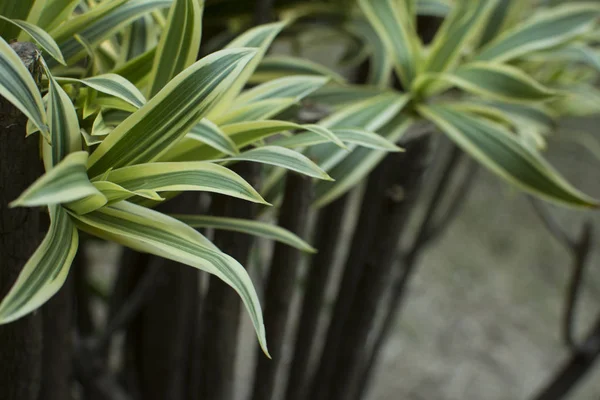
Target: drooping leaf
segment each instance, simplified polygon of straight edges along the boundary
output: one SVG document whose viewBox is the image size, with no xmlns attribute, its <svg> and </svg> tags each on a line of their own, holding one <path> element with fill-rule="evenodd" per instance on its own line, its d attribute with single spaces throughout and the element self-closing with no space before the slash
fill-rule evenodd
<svg viewBox="0 0 600 400">
<path fill-rule="evenodd" d="M 58 81 L 68 83 L 75 82 L 83 84 L 98 91 L 118 98 L 134 106 L 136 109 L 141 107 L 146 103 L 146 99 L 142 93 L 130 82 L 126 79 L 116 74 L 110 73 L 107 74 L 97 75 L 83 80 L 71 78 L 57 78 Z"/>
<path fill-rule="evenodd" d="M 451 3 L 447 0 L 417 0 L 417 11 L 416 9 L 418 15 L 426 15 L 440 17 L 444 17 L 449 14 L 452 8 Z"/>
<path fill-rule="evenodd" d="M 49 206 L 50 218 L 50 228 L 41 244 L 24 266 L 15 283 L 0 304 L 0 325 L 14 321 L 37 309 L 52 297 L 62 286 L 66 279 L 73 259 L 77 251 L 78 245 L 78 232 L 66 211 L 61 206 Z"/>
<path fill-rule="evenodd" d="M 276 79 L 282 78 L 295 75 L 312 75 L 329 77 L 336 82 L 342 83 L 346 81 L 341 75 L 321 65 L 305 59 L 291 56 L 278 56 L 268 56 L 263 59 L 256 69 L 255 73 L 249 79 L 249 83 L 262 83 Z"/>
<path fill-rule="evenodd" d="M 259 148 L 253 149 L 242 153 L 236 156 L 221 160 L 212 160 L 215 161 L 246 161 L 257 162 L 276 166 L 291 170 L 314 178 L 326 180 L 331 180 L 328 174 L 320 168 L 304 155 L 295 151 L 283 147 L 275 146 L 264 146 Z"/>
<path fill-rule="evenodd" d="M 466 91 L 479 95 L 503 101 L 512 102 L 531 102 L 547 100 L 559 94 L 545 87 L 517 68 L 506 65 L 491 63 L 476 62 L 464 65 L 454 73 L 445 75 L 444 79 Z"/>
<path fill-rule="evenodd" d="M 30 73 L 19 57 L 5 40 L 0 37 L 0 94 L 27 116 L 36 126 L 42 132 L 47 133 L 48 131 L 43 103 L 40 93 L 35 82 Z"/>
<path fill-rule="evenodd" d="M 259 301 L 251 281 L 245 269 L 234 259 L 215 248 L 210 242 L 194 229 L 175 219 L 150 209 L 125 202 L 121 202 L 82 216 L 74 216 L 78 227 L 84 231 L 103 238 L 115 241 L 136 250 L 146 252 L 177 261 L 205 271 L 217 276 L 238 292 L 250 315 L 263 351 L 268 355 L 264 326 Z"/>
<path fill-rule="evenodd" d="M 590 29 L 600 14 L 600 6 L 593 3 L 569 3 L 543 11 L 532 20 L 530 19 L 524 21 L 499 36 L 483 48 L 475 59 L 481 61 L 508 61 L 526 55 L 532 52 L 552 48 L 562 44 L 584 33 Z"/>
<path fill-rule="evenodd" d="M 179 73 L 194 63 L 197 57 L 201 37 L 203 5 L 197 0 L 174 0 L 169 12 L 166 28 L 163 32 L 154 58 L 153 67 L 149 79 L 150 83 L 149 98 L 153 97 L 161 89 L 174 77 Z"/>
<path fill-rule="evenodd" d="M 373 149 L 395 152 L 402 150 L 383 136 L 367 131 L 354 129 L 332 129 L 331 131 L 343 142 Z M 311 146 L 313 145 L 327 143 L 327 139 L 313 132 L 304 132 L 287 137 L 280 138 L 270 142 L 270 145 L 286 147 L 290 148 Z"/>
<path fill-rule="evenodd" d="M 16 19 L 10 19 L 0 15 L 0 19 L 10 23 L 20 28 L 33 38 L 40 46 L 44 50 L 60 63 L 66 66 L 66 64 L 59 47 L 49 34 L 39 27 L 28 22 Z"/>
<path fill-rule="evenodd" d="M 341 107 L 347 106 L 353 103 L 370 99 L 382 94 L 390 94 L 394 92 L 384 90 L 376 87 L 364 85 L 328 85 L 321 88 L 312 94 L 308 96 L 308 100 L 313 102 L 337 109 Z"/>
<path fill-rule="evenodd" d="M 276 98 L 272 99 L 266 99 L 232 108 L 230 111 L 224 112 L 219 115 L 215 115 L 211 120 L 212 121 L 220 126 L 222 125 L 243 122 L 247 122 L 272 118 L 289 108 L 298 103 L 298 101 L 294 98 Z"/>
<path fill-rule="evenodd" d="M 108 176 L 102 179 L 115 183 L 130 191 L 149 190 L 157 192 L 168 191 L 208 191 L 227 195 L 262 204 L 266 203 L 252 186 L 231 170 L 216 164 L 201 162 L 158 162 L 134 165 L 112 170 L 108 174 Z"/>
<path fill-rule="evenodd" d="M 521 188 L 544 198 L 574 206 L 599 207 L 598 201 L 582 193 L 573 187 L 536 152 L 526 146 L 508 131 L 486 120 L 464 113 L 453 111 L 450 107 L 438 105 L 419 108 L 420 113 L 433 122 L 453 140 L 461 148 L 496 174 Z"/>
<path fill-rule="evenodd" d="M 276 79 L 257 86 L 242 93 L 235 99 L 234 107 L 238 107 L 263 100 L 278 99 L 293 99 L 299 101 L 322 87 L 327 82 L 328 78 L 315 76 L 305 76 L 299 75 Z"/>
<path fill-rule="evenodd" d="M 87 175 L 85 166 L 88 156 L 87 152 L 79 151 L 68 155 L 53 168 L 39 178 L 14 201 L 11 204 L 11 206 L 28 206 L 28 207 L 66 203 L 83 198 L 90 195 L 97 194 L 97 190 L 90 181 Z"/>
<path fill-rule="evenodd" d="M 0 14 L 8 18 L 26 20 L 36 0 L 4 0 L 0 2 Z M 5 21 L 0 20 L 0 37 L 9 40 L 17 39 L 19 32 L 19 28 Z"/>
<path fill-rule="evenodd" d="M 330 175 L 336 180 L 333 182 L 318 182 L 315 188 L 315 207 L 323 207 L 338 198 L 361 182 L 377 165 L 386 155 L 388 151 L 374 150 L 361 147 L 355 149 L 340 162 L 329 170 Z M 414 121 L 399 113 L 396 117 L 380 130 L 381 135 L 390 142 L 395 142 L 400 139 L 405 132 L 411 127 Z"/>
<path fill-rule="evenodd" d="M 197 215 L 175 214 L 171 216 L 196 229 L 202 228 L 206 228 L 244 233 L 257 236 L 287 244 L 302 251 L 313 253 L 317 252 L 314 248 L 294 233 L 275 225 L 259 221 L 233 218 Z"/>
<path fill-rule="evenodd" d="M 37 24 L 40 28 L 50 31 L 55 28 L 60 24 L 67 20 L 72 14 L 80 1 L 78 0 L 48 0 L 45 6 L 43 9 Z"/>
<path fill-rule="evenodd" d="M 229 155 L 235 155 L 239 153 L 238 149 L 232 139 L 223 132 L 218 126 L 207 119 L 203 119 L 196 125 L 192 129 L 186 136 L 187 139 L 192 139 L 206 144 L 217 150 Z"/>
<path fill-rule="evenodd" d="M 226 91 L 239 73 L 254 54 L 254 50 L 246 49 L 232 49 L 214 53 L 202 59 L 186 69 L 170 82 L 152 99 L 113 130 L 91 155 L 88 164 L 90 176 L 95 176 L 105 171 L 110 167 L 114 168 L 156 160 L 170 148 L 177 140 L 185 135 L 220 99 L 222 93 Z"/>
</svg>

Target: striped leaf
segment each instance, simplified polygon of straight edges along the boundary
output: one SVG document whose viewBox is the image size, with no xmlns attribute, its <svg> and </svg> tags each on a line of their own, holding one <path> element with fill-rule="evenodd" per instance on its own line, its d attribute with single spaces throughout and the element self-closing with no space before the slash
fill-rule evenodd
<svg viewBox="0 0 600 400">
<path fill-rule="evenodd" d="M 315 76 L 304 76 L 300 75 L 296 76 L 285 77 L 266 82 L 242 93 L 235 99 L 235 107 L 239 107 L 248 104 L 255 103 L 262 100 L 277 99 L 293 99 L 299 101 L 322 87 L 327 82 L 328 78 Z"/>
<path fill-rule="evenodd" d="M 393 152 L 402 151 L 396 145 L 378 134 L 362 130 L 352 129 L 334 129 L 330 130 L 344 143 L 349 143 L 368 148 Z M 280 138 L 270 142 L 270 145 L 291 148 L 312 146 L 329 142 L 324 137 L 312 132 L 304 132 L 287 137 Z"/>
<path fill-rule="evenodd" d="M 312 75 L 329 77 L 336 82 L 342 83 L 346 81 L 341 75 L 321 65 L 305 59 L 291 56 L 281 56 L 270 56 L 264 57 L 249 80 L 250 83 L 262 83 L 276 79 L 297 75 Z"/>
<path fill-rule="evenodd" d="M 364 180 L 369 173 L 373 170 L 386 155 L 387 151 L 373 150 L 363 147 L 355 149 L 339 163 L 329 170 L 330 175 L 336 180 L 333 182 L 318 182 L 315 188 L 315 207 L 323 207 L 338 198 Z M 380 130 L 381 135 L 390 142 L 397 142 L 414 122 L 400 113 Z"/>
<path fill-rule="evenodd" d="M 192 215 L 176 214 L 171 216 L 194 228 L 199 229 L 205 228 L 219 230 L 223 230 L 243 233 L 260 237 L 287 244 L 304 252 L 315 253 L 316 251 L 312 246 L 294 233 L 275 225 L 258 221 L 235 218 L 219 217 L 199 215 Z"/>
<path fill-rule="evenodd" d="M 170 6 L 173 0 L 116 0 L 109 2 L 104 2 L 88 12 L 77 16 L 64 23 L 50 33 L 59 45 L 66 60 L 71 63 L 85 56 L 85 51 L 82 45 L 73 36 L 77 34 L 94 47 L 129 23 L 145 13 L 156 9 Z"/>
<path fill-rule="evenodd" d="M 359 0 L 359 5 L 367 18 L 375 30 L 393 54 L 397 70 L 404 87 L 409 88 L 417 73 L 417 63 L 420 57 L 420 48 L 413 22 L 410 20 L 408 11 L 406 7 L 406 0 Z"/>
<path fill-rule="evenodd" d="M 80 83 L 100 92 L 120 99 L 132 105 L 136 108 L 140 108 L 146 103 L 146 99 L 142 93 L 130 82 L 126 79 L 116 74 L 108 73 L 109 74 L 98 75 L 81 80 L 72 78 L 56 78 L 60 82 L 68 83 L 75 82 Z"/>
<path fill-rule="evenodd" d="M 4 0 L 0 2 L 0 14 L 8 18 L 25 20 L 34 6 L 35 0 Z M 0 37 L 10 40 L 17 39 L 19 32 L 19 28 L 12 24 L 0 20 Z"/>
<path fill-rule="evenodd" d="M 444 72 L 451 68 L 458 60 L 464 52 L 464 47 L 473 37 L 479 33 L 498 0 L 478 1 L 475 4 L 463 1 L 454 7 L 453 11 L 445 20 L 437 34 L 431 46 L 431 50 L 425 66 L 425 72 Z"/>
<path fill-rule="evenodd" d="M 93 183 L 98 190 L 107 200 L 106 204 L 111 204 L 128 199 L 135 196 L 139 196 L 150 200 L 159 201 L 165 200 L 156 191 L 150 190 L 144 190 L 130 191 L 115 183 L 107 181 L 98 181 Z"/>
<path fill-rule="evenodd" d="M 493 9 L 488 20 L 492 22 L 487 24 L 482 33 L 479 42 L 480 47 L 485 45 L 498 36 L 506 27 L 514 17 L 514 15 L 519 9 L 519 5 L 520 1 L 516 0 L 498 0 Z"/>
<path fill-rule="evenodd" d="M 10 23 L 18 27 L 24 31 L 38 43 L 40 47 L 61 64 L 66 65 L 65 61 L 58 45 L 49 34 L 39 27 L 28 22 L 16 19 L 12 20 L 1 15 L 0 14 L 0 19 Z"/>
<path fill-rule="evenodd" d="M 418 15 L 426 15 L 438 17 L 444 17 L 451 12 L 452 7 L 452 3 L 448 0 L 417 0 L 416 9 Z"/>
<path fill-rule="evenodd" d="M 192 129 L 186 136 L 187 139 L 192 139 L 204 143 L 225 154 L 231 155 L 235 155 L 239 153 L 238 149 L 232 139 L 223 132 L 218 126 L 207 119 L 202 119 L 199 124 L 195 125 Z"/>
<path fill-rule="evenodd" d="M 600 203 L 577 190 L 567 182 L 536 152 L 527 147 L 508 131 L 484 119 L 461 112 L 454 111 L 449 107 L 438 105 L 418 108 L 420 113 L 433 122 L 444 132 L 460 147 L 496 174 L 522 189 L 544 198 L 572 206 L 598 207 Z"/>
<path fill-rule="evenodd" d="M 81 0 L 47 0 L 45 7 L 43 9 L 37 24 L 39 27 L 49 31 L 55 28 L 70 17 L 80 1 Z"/>
<path fill-rule="evenodd" d="M 56 81 L 48 69 L 44 66 L 49 82 L 49 87 L 47 111 L 47 116 L 49 124 L 51 143 L 44 141 L 43 145 L 44 161 L 47 170 L 62 160 L 70 153 L 80 151 L 82 147 L 78 117 L 72 102 L 68 95 Z"/>
<path fill-rule="evenodd" d="M 151 98 L 157 93 L 175 76 L 194 63 L 197 57 L 201 38 L 203 5 L 197 0 L 174 0 L 169 12 L 166 28 L 162 34 L 155 55 L 152 69 L 149 80 L 150 84 L 149 97 Z"/>
<path fill-rule="evenodd" d="M 600 6 L 592 3 L 577 3 L 562 5 L 542 12 L 534 19 L 526 20 L 502 34 L 483 48 L 476 58 L 481 61 L 508 61 L 528 54 L 532 52 L 553 48 L 573 39 L 589 30 L 593 25 L 600 14 Z"/>
<path fill-rule="evenodd" d="M 224 161 L 243 161 L 258 162 L 263 164 L 267 164 L 291 170 L 314 178 L 326 180 L 331 180 L 328 174 L 320 168 L 305 156 L 295 151 L 283 147 L 275 146 L 264 146 L 259 148 L 253 149 L 242 153 L 237 156 L 214 160 L 215 162 Z"/>
<path fill-rule="evenodd" d="M 393 92 L 383 90 L 377 87 L 362 85 L 326 85 L 307 97 L 309 101 L 335 108 L 343 107 L 359 101 L 365 101 L 379 95 L 388 93 L 389 95 Z"/>
<path fill-rule="evenodd" d="M 202 235 L 192 228 L 177 220 L 150 209 L 125 202 L 121 202 L 101 209 L 84 216 L 75 216 L 77 225 L 82 230 L 105 239 L 109 239 L 139 251 L 150 253 L 189 265 L 215 275 L 236 290 L 247 308 L 254 326 L 263 351 L 268 355 L 262 315 L 258 298 L 251 281 L 245 269 L 233 258 L 221 252 L 213 246 Z"/>
<path fill-rule="evenodd" d="M 30 73 L 19 57 L 8 44 L 4 39 L 0 37 L 0 94 L 17 108 L 30 119 L 41 132 L 47 133 L 48 131 L 43 103 L 40 93 L 36 84 Z"/>
<path fill-rule="evenodd" d="M 274 98 L 259 101 L 234 108 L 228 112 L 224 112 L 210 120 L 220 126 L 225 124 L 229 124 L 250 121 L 262 120 L 272 118 L 287 109 L 298 103 L 298 101 L 294 98 Z"/>
<path fill-rule="evenodd" d="M 389 51 L 383 39 L 373 28 L 367 21 L 357 21 L 357 23 L 350 25 L 350 29 L 358 35 L 369 47 L 371 55 L 370 60 L 367 82 L 371 85 L 381 88 L 388 88 L 390 83 L 394 64 L 393 57 L 393 53 Z"/>
<path fill-rule="evenodd" d="M 133 84 L 137 87 L 143 87 L 147 82 L 151 71 L 156 50 L 156 46 L 142 54 L 132 59 L 112 70 L 111 72 L 122 77 Z"/>
<path fill-rule="evenodd" d="M 226 46 L 227 49 L 246 48 L 256 48 L 256 55 L 247 65 L 224 95 L 222 100 L 213 110 L 209 112 L 208 117 L 210 119 L 216 118 L 230 108 L 234 100 L 240 93 L 258 66 L 274 39 L 285 26 L 285 22 L 279 22 L 258 26 L 253 28 L 241 35 Z"/>
<path fill-rule="evenodd" d="M 216 164 L 205 162 L 154 162 L 156 163 L 134 165 L 117 169 L 111 170 L 106 178 L 101 179 L 115 183 L 128 190 L 134 192 L 141 190 L 149 190 L 157 192 L 170 191 L 205 191 L 223 194 L 257 203 L 267 204 L 252 186 L 231 170 Z"/>
<path fill-rule="evenodd" d="M 91 155 L 88 164 L 90 176 L 96 176 L 109 169 L 156 160 L 203 118 L 208 111 L 219 101 L 223 92 L 227 90 L 240 72 L 253 55 L 255 51 L 247 49 L 232 49 L 214 53 L 193 64 L 171 81 L 152 99 L 113 130 Z"/>
<path fill-rule="evenodd" d="M 88 156 L 87 152 L 80 151 L 68 155 L 58 164 L 39 178 L 14 201 L 11 204 L 12 207 L 19 206 L 25 206 L 29 207 L 65 203 L 80 199 L 90 195 L 97 194 L 97 190 L 91 183 L 87 175 L 85 167 Z"/>
<path fill-rule="evenodd" d="M 476 62 L 468 64 L 458 69 L 455 73 L 446 75 L 442 79 L 446 80 L 466 91 L 479 95 L 503 101 L 512 102 L 531 102 L 547 100 L 557 95 L 557 92 L 550 90 L 537 82 L 519 69 L 511 66 L 491 63 Z"/>
<path fill-rule="evenodd" d="M 63 285 L 67 277 L 72 262 L 78 247 L 78 232 L 66 211 L 60 206 L 49 206 L 50 222 L 49 230 L 41 244 L 24 266 L 15 283 L 0 304 L 0 324 L 8 323 L 18 319 L 37 309 L 51 298 Z"/>
</svg>

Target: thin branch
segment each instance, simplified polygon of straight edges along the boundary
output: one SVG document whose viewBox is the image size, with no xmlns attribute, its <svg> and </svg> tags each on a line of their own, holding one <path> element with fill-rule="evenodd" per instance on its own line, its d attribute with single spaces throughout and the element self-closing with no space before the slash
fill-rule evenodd
<svg viewBox="0 0 600 400">
<path fill-rule="evenodd" d="M 567 248 L 572 249 L 576 247 L 576 241 L 565 231 L 551 214 L 546 209 L 542 202 L 530 196 L 528 196 L 530 202 L 533 208 L 537 215 L 542 221 L 547 230 L 560 242 Z"/>
<path fill-rule="evenodd" d="M 586 221 L 582 229 L 581 233 L 577 242 L 573 248 L 573 266 L 572 273 L 567 292 L 563 320 L 563 328 L 562 332 L 564 342 L 575 351 L 579 347 L 574 338 L 574 329 L 577 300 L 581 291 L 582 281 L 586 264 L 590 254 L 593 231 L 593 226 L 590 221 Z"/>
</svg>

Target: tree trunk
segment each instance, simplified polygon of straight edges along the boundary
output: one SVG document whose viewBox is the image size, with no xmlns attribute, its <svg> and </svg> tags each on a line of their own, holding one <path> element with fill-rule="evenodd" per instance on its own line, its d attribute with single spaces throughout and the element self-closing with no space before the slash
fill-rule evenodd
<svg viewBox="0 0 600 400">
<path fill-rule="evenodd" d="M 27 118 L 7 101 L 0 96 L 0 256 L 2 260 L 0 271 L 0 299 L 5 296 L 16 279 L 22 268 L 35 250 L 41 239 L 39 220 L 40 210 L 33 208 L 9 208 L 8 204 L 19 196 L 43 171 L 39 155 L 39 136 L 35 135 L 25 138 Z M 36 400 L 40 386 L 42 339 L 42 315 L 39 311 L 28 315 L 14 322 L 0 326 L 0 400 Z M 32 72 L 35 67 L 33 64 L 35 48 L 31 43 L 12 43 L 13 49 L 20 48 L 19 54 L 22 60 L 31 60 L 27 66 Z"/>
</svg>

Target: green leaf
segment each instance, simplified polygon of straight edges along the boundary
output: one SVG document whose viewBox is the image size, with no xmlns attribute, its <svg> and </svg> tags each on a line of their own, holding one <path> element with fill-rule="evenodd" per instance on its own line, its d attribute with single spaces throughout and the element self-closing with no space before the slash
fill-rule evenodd
<svg viewBox="0 0 600 400">
<path fill-rule="evenodd" d="M 395 152 L 402 150 L 394 144 L 378 134 L 362 130 L 352 129 L 333 129 L 331 130 L 343 143 L 351 143 L 356 145 L 373 149 Z M 303 147 L 326 143 L 329 141 L 324 137 L 312 132 L 302 132 L 289 137 L 280 138 L 270 142 L 270 145 L 290 148 Z"/>
<path fill-rule="evenodd" d="M 520 1 L 516 0 L 499 0 L 494 7 L 488 21 L 490 21 L 484 29 L 481 35 L 481 38 L 479 42 L 480 47 L 488 43 L 504 30 L 512 18 L 513 14 L 518 10 Z"/>
<path fill-rule="evenodd" d="M 222 131 L 218 126 L 207 119 L 202 119 L 200 123 L 193 127 L 191 131 L 186 136 L 187 139 L 192 139 L 206 144 L 221 152 L 232 156 L 238 154 L 239 152 L 233 140 Z"/>
<path fill-rule="evenodd" d="M 168 191 L 208 191 L 223 194 L 257 203 L 267 204 L 254 188 L 234 172 L 224 167 L 212 163 L 198 161 L 200 162 L 157 162 L 146 164 L 139 164 L 112 170 L 108 173 L 107 177 L 102 179 L 115 183 L 128 190 L 134 192 L 141 190 L 149 190 L 157 192 Z"/>
<path fill-rule="evenodd" d="M 367 83 L 383 89 L 389 87 L 390 85 L 394 63 L 393 58 L 393 53 L 389 51 L 383 39 L 373 28 L 367 21 L 359 20 L 348 26 L 348 29 L 353 32 L 367 44 L 370 54 Z"/>
<path fill-rule="evenodd" d="M 130 82 L 126 79 L 116 74 L 109 73 L 107 74 L 99 75 L 84 79 L 83 80 L 71 78 L 57 78 L 58 82 L 70 83 L 75 82 L 83 84 L 98 91 L 118 98 L 132 105 L 136 108 L 140 108 L 146 103 L 146 99 L 142 93 Z"/>
<path fill-rule="evenodd" d="M 250 83 L 261 83 L 281 78 L 297 75 L 312 75 L 329 77 L 334 81 L 341 83 L 345 82 L 345 79 L 337 73 L 321 65 L 305 59 L 291 56 L 281 56 L 266 56 L 257 67 L 255 72 L 249 80 Z"/>
<path fill-rule="evenodd" d="M 128 199 L 135 196 L 139 196 L 150 200 L 159 201 L 165 200 L 156 191 L 141 189 L 143 190 L 132 191 L 128 190 L 117 184 L 107 181 L 95 181 L 93 184 L 106 199 L 106 204 L 111 204 Z M 91 210 L 87 212 L 93 211 Z"/>
<path fill-rule="evenodd" d="M 50 228 L 43 241 L 22 269 L 15 283 L 0 304 L 0 324 L 8 323 L 18 319 L 38 308 L 51 298 L 62 286 L 66 279 L 73 259 L 77 251 L 78 245 L 78 232 L 65 210 L 59 206 L 49 206 L 50 218 Z"/>
<path fill-rule="evenodd" d="M 39 27 L 48 31 L 52 30 L 65 21 L 70 17 L 80 1 L 81 0 L 47 0 L 46 4 L 37 23 Z"/>
<path fill-rule="evenodd" d="M 464 52 L 465 45 L 481 30 L 489 15 L 498 0 L 479 1 L 474 4 L 464 1 L 455 6 L 452 13 L 447 17 L 437 33 L 431 46 L 431 50 L 425 66 L 425 72 L 444 72 L 451 68 L 458 60 Z M 491 25 L 496 23 L 494 20 Z"/>
<path fill-rule="evenodd" d="M 219 126 L 223 125 L 251 121 L 262 120 L 271 118 L 279 114 L 285 110 L 298 103 L 298 101 L 294 98 L 276 98 L 263 100 L 233 108 L 229 112 L 225 112 L 210 119 Z"/>
<path fill-rule="evenodd" d="M 47 133 L 48 131 L 43 103 L 40 93 L 37 86 L 30 73 L 19 57 L 8 44 L 5 40 L 0 37 L 0 94 L 28 117 L 36 126 L 42 132 Z"/>
<path fill-rule="evenodd" d="M 335 108 L 343 107 L 361 101 L 365 101 L 381 94 L 390 94 L 394 92 L 390 91 L 386 91 L 376 87 L 364 85 L 326 85 L 307 97 L 309 101 Z"/>
<path fill-rule="evenodd" d="M 363 12 L 375 30 L 393 54 L 397 70 L 404 87 L 409 88 L 413 80 L 417 74 L 417 63 L 420 57 L 420 46 L 411 20 L 406 5 L 406 0 L 359 0 L 359 4 Z"/>
<path fill-rule="evenodd" d="M 264 352 L 268 355 L 262 315 L 258 298 L 251 281 L 245 269 L 233 258 L 221 252 L 212 245 L 202 235 L 192 228 L 177 220 L 150 209 L 125 202 L 121 202 L 83 216 L 74 216 L 78 227 L 84 231 L 102 238 L 112 240 L 139 251 L 146 252 L 177 261 L 202 270 L 215 275 L 236 290 L 247 308 L 255 328 L 259 341 Z"/>
<path fill-rule="evenodd" d="M 0 19 L 19 27 L 34 39 L 40 46 L 44 50 L 60 63 L 66 66 L 66 63 L 57 44 L 47 32 L 37 26 L 21 20 L 16 19 L 12 20 L 1 15 L 0 14 Z"/>
<path fill-rule="evenodd" d="M 122 77 L 133 84 L 137 87 L 141 87 L 145 85 L 151 71 L 156 50 L 156 46 L 142 54 L 128 61 L 124 64 L 112 70 L 113 73 Z"/>
<path fill-rule="evenodd" d="M 539 13 L 534 19 L 525 20 L 513 28 L 500 35 L 481 50 L 475 59 L 481 61 L 495 61 L 499 62 L 512 60 L 530 53 L 555 47 L 573 39 L 591 29 L 600 12 L 600 6 L 592 3 L 576 3 L 562 5 Z"/>
<path fill-rule="evenodd" d="M 510 182 L 523 189 L 546 199 L 574 206 L 598 207 L 600 203 L 594 199 L 582 193 L 573 187 L 536 152 L 527 147 L 508 131 L 486 120 L 464 113 L 453 111 L 450 107 L 436 106 L 419 107 L 419 112 L 433 122 L 453 140 L 461 148 L 493 172 Z"/>
<path fill-rule="evenodd" d="M 74 37 L 75 33 L 79 35 L 94 47 L 127 24 L 145 13 L 155 9 L 170 6 L 173 0 L 115 0 L 110 2 L 104 2 L 90 11 L 72 18 L 54 30 L 50 32 L 59 45 L 66 60 L 71 63 L 85 56 L 85 51 L 80 43 Z"/>
<path fill-rule="evenodd" d="M 197 0 L 174 0 L 169 12 L 166 28 L 163 32 L 155 55 L 150 80 L 149 98 L 153 97 L 161 89 L 175 76 L 194 63 L 197 58 L 201 38 L 203 5 Z"/>
<path fill-rule="evenodd" d="M 66 203 L 97 193 L 96 189 L 90 182 L 86 172 L 85 166 L 88 156 L 87 152 L 80 151 L 68 155 L 58 164 L 39 178 L 14 201 L 11 203 L 11 207 L 20 206 L 26 206 L 28 207 Z"/>
<path fill-rule="evenodd" d="M 305 156 L 295 151 L 283 147 L 273 146 L 265 146 L 241 153 L 237 156 L 213 161 L 249 161 L 272 165 L 288 169 L 314 178 L 326 180 L 331 180 L 328 174 L 320 168 Z"/>
<path fill-rule="evenodd" d="M 171 216 L 196 229 L 205 228 L 238 232 L 261 237 L 287 244 L 302 251 L 313 253 L 317 252 L 314 248 L 294 233 L 275 225 L 253 220 L 199 215 L 192 215 L 176 214 Z"/>
<path fill-rule="evenodd" d="M 220 100 L 221 96 L 229 87 L 253 55 L 255 51 L 247 49 L 234 49 L 216 52 L 202 59 L 186 69 L 170 82 L 152 99 L 113 130 L 90 156 L 88 167 L 90 176 L 100 175 L 110 167 L 114 168 L 156 160 L 203 118 L 208 111 Z"/>
<path fill-rule="evenodd" d="M 255 103 L 262 100 L 277 99 L 292 99 L 299 101 L 322 87 L 329 79 L 325 77 L 311 76 L 305 76 L 300 75 L 296 76 L 285 77 L 266 82 L 242 93 L 235 99 L 234 107 L 239 107 L 245 105 Z"/>
<path fill-rule="evenodd" d="M 286 22 L 277 22 L 258 26 L 251 29 L 241 35 L 226 46 L 227 49 L 244 48 L 256 48 L 256 55 L 247 65 L 224 95 L 222 101 L 212 110 L 208 114 L 208 119 L 213 119 L 221 115 L 224 111 L 229 109 L 234 100 L 240 93 L 244 86 L 247 84 L 250 77 L 254 72 L 274 39 L 285 26 Z"/>
<path fill-rule="evenodd" d="M 452 8 L 451 3 L 447 0 L 417 0 L 417 15 L 426 15 L 438 17 L 444 17 L 449 14 Z"/>
<path fill-rule="evenodd" d="M 387 154 L 387 151 L 373 150 L 363 147 L 355 149 L 339 163 L 329 170 L 330 175 L 336 180 L 333 182 L 318 182 L 315 188 L 315 207 L 323 207 L 338 198 L 364 180 L 367 176 Z M 415 121 L 401 114 L 400 113 L 380 130 L 381 135 L 390 142 L 397 142 Z"/>
<path fill-rule="evenodd" d="M 36 0 L 4 0 L 0 2 L 0 15 L 13 19 L 26 19 L 33 7 Z M 7 40 L 17 39 L 20 30 L 12 24 L 0 20 L 0 37 L 4 38 Z"/>
<path fill-rule="evenodd" d="M 547 88 L 537 82 L 519 69 L 511 66 L 492 63 L 476 62 L 465 65 L 452 74 L 445 75 L 442 79 L 446 80 L 466 91 L 486 97 L 508 102 L 531 102 L 547 100 L 557 95 L 558 93 Z"/>
<path fill-rule="evenodd" d="M 44 162 L 47 170 L 62 160 L 69 154 L 75 152 L 80 151 L 82 147 L 78 117 L 71 99 L 56 81 L 46 66 L 44 65 L 49 82 L 49 88 L 47 112 L 47 116 L 49 123 L 50 135 L 51 143 L 43 142 Z"/>
</svg>

